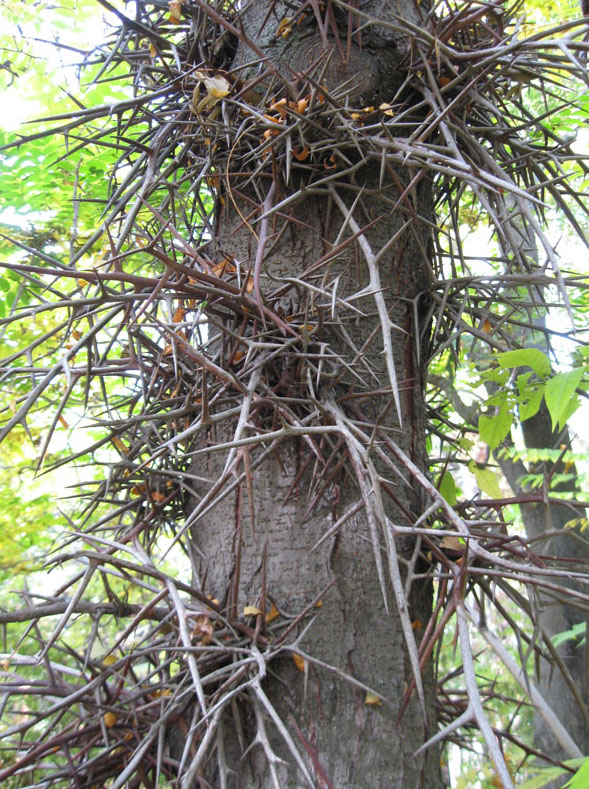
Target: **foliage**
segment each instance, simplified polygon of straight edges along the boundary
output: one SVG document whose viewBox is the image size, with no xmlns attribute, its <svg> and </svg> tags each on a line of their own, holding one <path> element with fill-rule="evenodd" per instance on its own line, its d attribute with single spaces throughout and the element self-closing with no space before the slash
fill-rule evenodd
<svg viewBox="0 0 589 789">
<path fill-rule="evenodd" d="M 310 605 L 291 622 L 275 607 L 225 608 L 185 578 L 191 560 L 189 530 L 203 512 L 239 484 L 251 493 L 254 469 L 291 436 L 299 436 L 311 447 L 327 478 L 339 464 L 351 466 L 359 504 L 375 525 L 375 573 L 397 590 L 413 672 L 412 692 L 421 695 L 420 666 L 438 648 L 445 624 L 454 616 L 464 675 L 475 676 L 473 642 L 477 631 L 500 653 L 484 611 L 504 612 L 507 600 L 523 608 L 526 620 L 510 622 L 515 653 L 541 651 L 533 633 L 536 610 L 522 602 L 521 585 L 555 588 L 566 574 L 555 557 L 539 569 L 509 531 L 509 509 L 518 498 L 506 496 L 480 445 L 501 452 L 515 422 L 530 420 L 545 403 L 555 429 L 562 429 L 586 392 L 587 353 L 581 345 L 572 367 L 564 372 L 528 340 L 556 301 L 569 318 L 571 338 L 586 329 L 587 283 L 563 266 L 545 226 L 557 211 L 584 243 L 587 166 L 569 136 L 586 110 L 583 23 L 572 20 L 552 29 L 521 29 L 519 1 L 496 13 L 480 2 L 439 3 L 416 24 L 408 20 L 378 21 L 412 44 L 402 53 L 400 85 L 380 105 L 349 106 L 349 86 L 324 87 L 320 68 L 290 80 L 269 62 L 256 73 L 232 69 L 233 57 L 243 39 L 240 4 L 187 1 L 181 4 L 138 3 L 135 20 L 118 10 L 116 25 L 95 50 L 79 51 L 84 101 L 69 97 L 28 134 L 2 137 L 0 208 L 14 225 L 4 227 L 1 321 L 10 350 L 4 361 L 3 440 L 18 443 L 27 432 L 36 447 L 37 465 L 62 470 L 66 457 L 47 453 L 62 424 L 78 419 L 92 438 L 70 451 L 67 461 L 93 466 L 79 487 L 83 497 L 65 544 L 47 559 L 46 568 L 72 567 L 45 601 L 2 613 L 2 623 L 31 622 L 27 647 L 5 658 L 6 692 L 17 699 L 1 733 L 7 749 L 0 777 L 3 781 L 123 785 L 130 777 L 150 785 L 184 770 L 188 782 L 212 756 L 221 720 L 237 696 L 248 698 L 258 721 L 270 716 L 306 776 L 305 760 L 261 688 L 265 668 L 281 654 L 298 654 L 296 626 L 309 618 Z M 383 391 L 399 414 L 401 395 L 387 309 L 381 293 L 379 266 L 393 244 L 372 251 L 361 223 L 363 194 L 353 178 L 364 161 L 382 162 L 383 184 L 392 172 L 404 172 L 403 198 L 393 204 L 403 233 L 416 221 L 420 181 L 432 181 L 437 215 L 431 281 L 412 303 L 419 368 L 430 371 L 430 446 L 438 489 L 381 427 L 342 402 L 320 400 L 320 386 L 352 381 L 364 397 L 373 387 L 363 354 L 344 355 L 346 322 L 364 308 L 379 316 L 378 337 L 388 368 Z M 342 225 L 337 244 L 301 274 L 265 290 L 260 284 L 269 222 L 284 217 L 307 190 L 324 191 Z M 444 726 L 427 745 L 455 736 L 462 723 L 476 721 L 501 781 L 512 786 L 512 775 L 489 723 L 497 693 L 494 678 L 481 676 L 479 686 L 469 685 L 463 712 L 440 683 L 440 718 Z M 392 545 L 407 533 L 413 535 L 437 585 L 438 604 L 419 645 L 414 638 Z M 213 247 L 216 211 L 252 191 L 258 196 L 247 218 L 257 250 L 245 264 Z M 296 27 L 326 29 L 338 40 L 374 23 L 360 8 L 335 0 L 324 7 L 310 3 L 272 35 L 286 41 Z M 382 507 L 371 456 L 377 445 L 398 486 L 411 477 L 427 502 L 424 512 L 404 525 L 393 525 Z M 478 372 L 473 391 L 487 410 L 473 418 L 470 439 L 456 423 L 443 382 L 456 382 L 467 355 Z M 212 424 L 231 435 L 217 450 L 226 453 L 225 471 L 204 496 L 197 496 L 193 461 L 212 449 L 201 440 Z M 23 505 L 20 537 L 38 552 L 46 548 L 55 527 L 45 494 Z M 371 287 L 343 294 L 328 266 L 352 245 L 358 245 Z M 201 708 L 178 765 L 162 757 L 165 728 L 178 723 L 195 693 Z M 38 65 L 21 45 L 4 69 L 7 81 L 30 79 Z M 467 467 L 491 502 L 463 496 L 455 468 Z M 485 222 L 491 237 L 489 256 L 470 250 L 467 238 Z M 512 681 L 500 703 L 517 705 L 531 684 Z M 275 759 L 261 722 L 257 734 L 271 769 Z M 43 658 L 47 675 L 33 680 L 31 656 Z M 14 514 L 18 493 L 6 489 L 6 511 Z M 327 494 L 319 481 L 310 498 L 319 503 Z M 35 19 L 31 4 L 8 10 Z M 289 315 L 284 306 L 291 297 L 301 307 Z M 185 558 L 164 564 L 168 549 Z M 279 199 L 270 183 L 289 185 Z M 321 327 L 321 308 L 329 315 L 329 330 Z M 81 632 L 76 615 L 92 617 Z"/>
</svg>

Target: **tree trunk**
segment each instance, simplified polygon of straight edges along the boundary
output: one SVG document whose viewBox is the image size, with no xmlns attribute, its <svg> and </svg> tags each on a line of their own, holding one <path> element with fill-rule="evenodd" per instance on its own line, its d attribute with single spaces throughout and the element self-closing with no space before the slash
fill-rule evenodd
<svg viewBox="0 0 589 789">
<path fill-rule="evenodd" d="M 299 787 L 309 783 L 263 699 L 278 713 L 316 786 L 437 788 L 441 782 L 436 748 L 414 757 L 415 750 L 436 731 L 432 671 L 424 671 L 424 709 L 414 696 L 399 723 L 398 716 L 412 676 L 404 635 L 390 579 L 378 580 L 377 559 L 386 567 L 386 522 L 369 517 L 370 502 L 382 496 L 388 523 L 411 524 L 423 510 L 421 492 L 393 476 L 382 455 L 388 436 L 423 470 L 425 423 L 419 356 L 419 295 L 429 286 L 428 252 L 432 213 L 429 181 L 423 178 L 408 198 L 403 192 L 412 174 L 382 167 L 348 148 L 341 154 L 311 144 L 311 156 L 300 165 L 293 157 L 290 172 L 271 166 L 275 152 L 271 148 L 255 182 L 245 172 L 243 149 L 224 163 L 227 177 L 218 199 L 215 261 L 227 260 L 253 296 L 284 321 L 284 334 L 259 317 L 246 326 L 227 314 L 218 337 L 210 337 L 215 362 L 229 371 L 253 365 L 249 395 L 227 389 L 221 407 L 242 406 L 232 422 L 210 427 L 209 446 L 266 432 L 273 435 L 285 425 L 310 433 L 201 455 L 192 472 L 203 480 L 189 509 L 199 585 L 222 604 L 229 618 L 242 617 L 245 605 L 279 613 L 269 631 L 261 616 L 244 620 L 258 629 L 260 649 L 267 652 L 293 622 L 282 649 L 269 663 L 262 696 L 255 687 L 242 694 L 225 718 L 216 767 L 205 776 L 210 785 L 221 787 L 226 764 L 234 787 Z M 269 67 L 290 79 L 299 98 L 318 86 L 359 108 L 387 99 L 398 82 L 402 44 L 389 31 L 376 27 L 355 38 L 346 58 L 346 34 L 337 42 L 331 25 L 326 48 L 315 23 L 301 23 L 286 40 L 277 33 L 281 20 L 293 13 L 278 4 L 254 4 L 244 17 L 244 32 L 271 58 Z M 431 584 L 412 579 L 408 596 L 409 614 L 418 634 L 431 612 Z M 397 401 L 383 341 L 383 305 L 393 325 L 384 327 L 389 334 L 399 390 Z M 400 2 L 368 3 L 367 13 L 401 12 Z M 263 216 L 306 183 L 312 185 L 279 211 Z M 370 273 L 367 260 L 393 239 L 392 245 Z M 253 61 L 252 51 L 241 43 L 235 64 Z M 355 425 L 354 444 L 337 423 L 340 417 Z M 415 546 L 407 542 L 396 546 L 402 558 L 409 559 Z M 379 486 L 362 475 L 373 467 Z M 208 405 L 213 418 L 218 405 Z"/>
<path fill-rule="evenodd" d="M 587 668 L 587 646 L 569 639 L 559 647 L 558 652 L 567 676 L 555 666 L 553 660 L 538 660 L 539 690 L 583 753 L 589 752 L 589 692 Z M 520 504 L 522 518 L 528 539 L 533 540 L 532 549 L 538 554 L 558 557 L 563 560 L 563 567 L 576 571 L 580 563 L 589 557 L 589 548 L 586 537 L 580 528 L 570 528 L 569 524 L 581 515 L 579 509 L 566 504 L 537 502 Z M 551 637 L 566 631 L 585 619 L 582 609 L 559 596 L 554 598 L 544 595 L 536 603 L 539 607 L 538 621 L 546 634 Z M 543 401 L 536 415 L 521 424 L 527 450 L 567 448 L 570 452 L 571 444 L 567 427 L 562 431 L 552 431 L 550 415 Z M 516 464 L 501 458 L 500 465 L 515 494 L 524 496 L 528 491 L 519 480 L 526 473 L 542 473 L 545 479 L 564 472 L 564 463 L 560 463 L 556 469 L 552 463 L 529 463 L 527 469 L 522 463 Z M 555 759 L 562 760 L 570 757 L 558 743 L 541 717 L 536 715 L 535 738 L 537 748 Z M 578 492 L 576 478 L 555 487 L 557 492 Z M 580 585 L 565 579 L 563 583 L 578 591 L 583 591 Z M 574 473 L 574 466 L 567 471 Z M 562 785 L 563 780 L 554 785 Z"/>
</svg>

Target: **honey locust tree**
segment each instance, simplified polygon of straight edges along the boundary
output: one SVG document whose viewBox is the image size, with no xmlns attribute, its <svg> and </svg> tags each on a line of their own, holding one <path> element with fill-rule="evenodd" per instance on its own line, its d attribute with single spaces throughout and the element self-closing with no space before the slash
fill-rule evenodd
<svg viewBox="0 0 589 789">
<path fill-rule="evenodd" d="M 1 437 L 46 425 L 37 447 L 40 467 L 64 468 L 63 458 L 46 458 L 59 429 L 77 412 L 92 438 L 74 448 L 68 460 L 90 467 L 79 507 L 47 561 L 47 569 L 68 568 L 55 584 L 1 617 L 5 624 L 29 622 L 21 651 L 6 657 L 2 779 L 18 785 L 149 786 L 175 781 L 181 786 L 442 786 L 439 745 L 479 729 L 498 781 L 513 787 L 518 764 L 504 755 L 514 738 L 521 762 L 534 750 L 495 722 L 493 684 L 477 678 L 474 644 L 481 633 L 522 687 L 513 707 L 529 699 L 567 757 L 581 759 L 583 749 L 539 692 L 527 664 L 535 659 L 565 671 L 540 623 L 540 605 L 563 594 L 581 612 L 586 606 L 586 567 L 564 565 L 515 534 L 499 500 L 485 507 L 456 499 L 432 454 L 460 445 L 436 388 L 429 403 L 424 394 L 429 367 L 450 369 L 466 344 L 504 371 L 528 365 L 532 371 L 519 389 L 495 374 L 496 393 L 476 427 L 492 449 L 508 434 L 504 427 L 539 391 L 555 424 L 564 425 L 584 382 L 585 355 L 562 384 L 547 355 L 531 356 L 516 328 L 530 327 L 555 300 L 565 305 L 569 337 L 579 343 L 584 317 L 571 309 L 571 294 L 586 286 L 562 264 L 547 226 L 552 211 L 562 211 L 580 238 L 584 160 L 555 120 L 567 111 L 571 126 L 583 111 L 585 25 L 572 19 L 549 31 L 524 26 L 521 3 L 417 3 L 412 0 L 234 3 L 138 1 L 124 9 L 101 0 L 110 27 L 98 47 L 80 54 L 80 78 L 103 92 L 103 103 L 80 100 L 4 143 L 5 175 L 26 166 L 72 200 L 72 237 L 39 246 L 17 236 L 3 262 L 12 303 L 3 323 L 11 335 L 50 314 L 51 326 L 11 351 L 4 363 L 7 398 Z M 436 658 L 446 624 L 455 626 L 465 693 L 436 692 Z M 486 251 L 468 246 L 463 233 L 471 212 L 484 213 L 493 238 Z M 520 665 L 491 630 L 498 618 L 512 626 L 508 645 L 519 653 Z M 525 601 L 526 626 L 510 619 L 509 606 Z M 30 195 L 50 211 L 52 187 Z M 533 256 L 521 240 L 522 227 L 538 250 Z M 86 641 L 80 645 L 80 617 L 87 616 Z M 581 501 L 569 504 L 582 520 Z"/>
</svg>

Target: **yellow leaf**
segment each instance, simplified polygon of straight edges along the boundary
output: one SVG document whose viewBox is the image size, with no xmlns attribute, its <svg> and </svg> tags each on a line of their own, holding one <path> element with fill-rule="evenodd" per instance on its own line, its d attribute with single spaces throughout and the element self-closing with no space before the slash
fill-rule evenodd
<svg viewBox="0 0 589 789">
<path fill-rule="evenodd" d="M 103 717 L 105 725 L 109 728 L 114 727 L 118 719 L 117 715 L 111 712 L 106 712 Z"/>
<path fill-rule="evenodd" d="M 168 4 L 169 8 L 169 15 L 170 13 L 169 21 L 173 24 L 179 24 L 181 20 L 181 4 L 182 0 L 169 0 Z"/>
<path fill-rule="evenodd" d="M 284 17 L 280 22 L 277 29 L 276 33 L 276 37 L 281 36 L 286 39 L 292 31 L 292 27 L 293 17 Z"/>
<path fill-rule="evenodd" d="M 442 538 L 439 545 L 443 552 L 458 553 L 462 554 L 464 552 L 465 548 L 464 540 L 458 536 L 447 535 Z"/>
<path fill-rule="evenodd" d="M 243 610 L 243 615 L 246 616 L 252 616 L 261 615 L 262 611 L 258 608 L 254 606 L 245 606 Z"/>
<path fill-rule="evenodd" d="M 297 653 L 293 653 L 293 660 L 296 666 L 299 670 L 300 671 L 304 673 L 305 671 L 305 666 L 306 662 L 304 658 L 298 654 Z"/>
<path fill-rule="evenodd" d="M 117 661 L 117 657 L 114 655 L 108 655 L 103 658 L 102 663 L 105 666 L 109 666 L 115 664 Z M 106 713 L 109 714 L 113 714 L 111 713 Z"/>
<path fill-rule="evenodd" d="M 222 76 L 217 76 L 210 78 L 204 78 L 205 86 L 209 97 L 215 99 L 220 99 L 226 97 L 230 91 L 230 84 L 227 79 Z"/>
<path fill-rule="evenodd" d="M 150 694 L 154 698 L 167 697 L 171 696 L 171 690 L 169 689 L 156 689 Z"/>
<path fill-rule="evenodd" d="M 121 453 L 126 454 L 129 452 L 128 448 L 122 440 L 117 436 L 113 436 L 111 440 L 114 445 Z"/>
<path fill-rule="evenodd" d="M 365 698 L 365 704 L 369 706 L 382 706 L 382 702 L 381 698 L 377 695 L 371 692 L 367 692 Z"/>
</svg>

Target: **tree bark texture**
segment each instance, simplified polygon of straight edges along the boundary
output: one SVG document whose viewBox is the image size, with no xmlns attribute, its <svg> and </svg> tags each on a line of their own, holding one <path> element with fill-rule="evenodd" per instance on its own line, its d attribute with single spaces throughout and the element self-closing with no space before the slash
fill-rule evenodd
<svg viewBox="0 0 589 789">
<path fill-rule="evenodd" d="M 553 661 L 541 658 L 538 662 L 538 688 L 583 753 L 589 752 L 589 682 L 586 644 L 580 646 L 577 640 L 568 640 L 557 649 L 564 668 L 568 674 L 568 681 L 560 670 L 556 669 Z M 582 530 L 567 525 L 579 517 L 579 510 L 566 504 L 535 502 L 520 505 L 526 533 L 540 559 L 543 554 L 560 557 L 564 567 L 576 572 L 581 561 L 586 561 L 589 554 L 587 539 Z M 560 596 L 555 599 L 543 594 L 535 603 L 539 609 L 539 621 L 546 634 L 551 637 L 569 630 L 584 619 L 583 611 Z M 527 450 L 564 448 L 572 449 L 567 427 L 562 431 L 553 431 L 548 410 L 543 402 L 536 415 L 521 424 Z M 529 468 L 501 459 L 501 467 L 516 495 L 525 495 L 527 489 L 518 481 L 523 474 L 531 472 L 541 474 L 547 479 L 555 473 L 563 473 L 565 469 L 562 461 L 555 469 L 553 464 L 544 462 L 528 464 Z M 570 758 L 538 715 L 535 724 L 535 739 L 538 749 L 557 759 Z M 557 485 L 557 492 L 575 492 L 577 487 L 576 479 Z M 563 580 L 565 584 L 582 592 L 582 587 L 574 582 Z M 567 470 L 574 474 L 574 467 Z"/>
<path fill-rule="evenodd" d="M 248 605 L 269 611 L 272 604 L 286 627 L 305 612 L 284 643 L 303 637 L 270 663 L 263 688 L 301 753 L 317 787 L 441 787 L 437 749 L 413 756 L 420 745 L 436 731 L 432 671 L 424 670 L 425 709 L 418 704 L 415 692 L 401 720 L 397 719 L 412 676 L 398 610 L 388 576 L 385 580 L 385 602 L 375 563 L 374 536 L 366 515 L 365 497 L 375 490 L 360 491 L 356 458 L 341 434 L 335 431 L 284 440 L 268 451 L 271 443 L 236 449 L 235 479 L 243 479 L 209 507 L 201 506 L 211 488 L 226 470 L 226 454 L 208 453 L 192 467 L 203 482 L 190 504 L 197 583 L 235 617 Z M 357 424 L 359 441 L 376 470 L 389 522 L 410 525 L 423 510 L 422 493 L 383 464 L 378 452 L 385 452 L 387 435 L 423 470 L 425 466 L 425 419 L 419 358 L 421 296 L 428 288 L 432 209 L 427 178 L 408 189 L 413 173 L 391 168 L 349 149 L 344 156 L 293 165 L 289 174 L 266 167 L 261 177 L 240 176 L 239 156 L 229 162 L 219 191 L 214 254 L 242 272 L 254 272 L 250 287 L 299 335 L 289 352 L 274 353 L 271 346 L 261 356 L 244 436 L 282 427 L 280 409 L 270 405 L 269 393 L 285 398 L 305 426 L 310 412 L 320 413 L 322 425 L 334 427 L 336 411 Z M 375 26 L 354 38 L 346 57 L 346 39 L 322 38 L 316 24 L 302 23 L 286 41 L 276 32 L 282 19 L 293 14 L 285 4 L 254 3 L 244 16 L 244 33 L 268 54 L 272 67 L 298 85 L 318 85 L 355 107 L 387 99 L 401 80 L 402 44 L 391 31 Z M 308 785 L 276 726 L 265 713 L 265 724 L 245 693 L 225 719 L 221 749 L 234 787 L 295 787 Z M 264 331 L 263 320 L 251 328 L 226 315 L 222 340 L 211 326 L 211 347 L 217 363 L 231 371 L 248 361 L 240 353 L 239 335 Z M 366 261 L 367 247 L 376 254 L 395 239 L 378 264 L 380 288 L 392 328 L 388 326 L 399 389 L 397 408 L 383 348 L 382 323 Z M 411 577 L 406 600 L 417 634 L 432 610 L 430 581 Z M 415 13 L 412 3 L 366 3 L 366 11 L 384 18 L 392 13 Z M 209 445 L 232 441 L 238 420 L 210 430 Z M 248 47 L 241 43 L 235 59 L 251 77 L 260 68 Z M 272 769 L 260 733 L 261 724 L 278 759 Z M 283 208 L 263 217 L 308 181 L 311 186 Z M 408 563 L 415 545 L 397 542 L 402 562 Z M 385 524 L 381 522 L 378 549 L 386 568 Z M 205 780 L 220 786 L 220 773 L 214 768 Z M 372 705 L 365 686 L 383 698 Z M 312 186 L 333 171 L 333 181 Z M 312 659 L 301 661 L 292 655 L 298 650 Z M 337 177 L 351 162 L 353 173 Z M 325 259 L 339 245 L 338 254 Z"/>
</svg>

